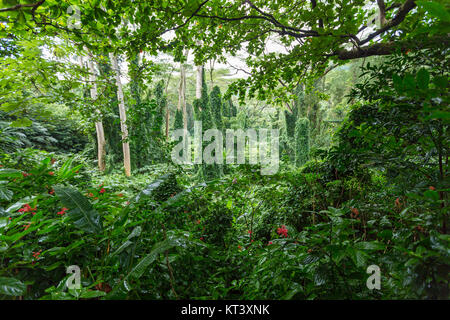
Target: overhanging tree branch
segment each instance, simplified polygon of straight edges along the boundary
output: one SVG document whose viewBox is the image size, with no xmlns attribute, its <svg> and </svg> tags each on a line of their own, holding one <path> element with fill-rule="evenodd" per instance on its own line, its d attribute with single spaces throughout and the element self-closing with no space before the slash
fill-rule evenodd
<svg viewBox="0 0 450 320">
<path fill-rule="evenodd" d="M 400 7 L 396 15 L 391 20 L 387 21 L 386 22 L 382 27 L 371 34 L 365 39 L 360 42 L 360 46 L 368 42 L 373 39 L 377 36 L 398 25 L 402 22 L 403 22 L 406 17 L 406 16 L 416 5 L 414 0 L 406 0 L 404 4 Z"/>
<path fill-rule="evenodd" d="M 389 55 L 399 50 L 406 51 L 411 49 L 415 50 L 416 49 L 420 50 L 428 47 L 431 45 L 444 44 L 449 42 L 448 38 L 440 36 L 436 36 L 422 41 L 418 41 L 413 39 L 405 41 L 394 41 L 374 44 L 362 47 L 358 47 L 351 50 L 340 50 L 329 56 L 337 56 L 341 60 L 348 60 L 372 56 L 377 55 Z"/>
<path fill-rule="evenodd" d="M 33 10 L 34 10 L 45 2 L 45 0 L 42 0 L 38 2 L 33 4 L 18 4 L 12 7 L 4 8 L 0 9 L 0 12 L 16 11 L 21 9 L 24 8 L 33 8 Z"/>
</svg>

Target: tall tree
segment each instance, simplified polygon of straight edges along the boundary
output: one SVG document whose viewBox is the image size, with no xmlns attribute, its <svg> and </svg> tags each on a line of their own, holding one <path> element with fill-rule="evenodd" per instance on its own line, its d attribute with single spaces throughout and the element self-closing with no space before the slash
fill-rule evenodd
<svg viewBox="0 0 450 320">
<path fill-rule="evenodd" d="M 220 89 L 218 86 L 214 86 L 214 87 L 211 92 L 210 96 L 210 100 L 211 110 L 217 129 L 223 129 L 223 106 Z"/>
<path fill-rule="evenodd" d="M 204 75 L 203 65 L 199 65 L 197 66 L 196 79 L 196 99 L 201 99 L 202 97 L 202 86 Z"/>
<path fill-rule="evenodd" d="M 186 72 L 185 67 L 183 62 L 180 62 L 180 74 L 179 95 L 178 106 L 177 110 L 182 111 L 183 121 L 183 130 L 187 130 L 188 119 L 186 105 Z M 189 51 L 186 51 L 185 56 L 187 56 L 188 52 Z"/>
<path fill-rule="evenodd" d="M 105 163 L 106 152 L 105 147 L 106 143 L 102 120 L 101 119 L 101 112 L 97 107 L 96 112 L 98 118 L 95 123 L 97 138 L 98 160 L 98 166 L 100 171 L 104 171 L 106 166 Z M 93 56 L 89 52 L 87 63 L 88 61 L 88 66 L 90 73 L 89 79 L 91 84 L 90 92 L 94 105 L 98 97 L 97 86 L 96 82 L 97 80 L 97 72 L 94 66 Z"/>
<path fill-rule="evenodd" d="M 122 136 L 123 160 L 126 177 L 131 175 L 131 169 L 130 150 L 128 138 L 128 129 L 126 123 L 127 119 L 125 107 L 124 97 L 122 85 L 120 77 L 120 71 L 118 63 L 117 58 L 113 53 L 110 53 L 110 58 L 115 75 L 116 79 L 117 92 L 120 120 L 120 124 Z"/>
</svg>

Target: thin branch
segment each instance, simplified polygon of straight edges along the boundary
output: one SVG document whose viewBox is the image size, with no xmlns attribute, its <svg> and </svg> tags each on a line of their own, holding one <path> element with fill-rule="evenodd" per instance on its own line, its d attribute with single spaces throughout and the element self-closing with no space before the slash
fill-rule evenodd
<svg viewBox="0 0 450 320">
<path fill-rule="evenodd" d="M 386 22 L 384 26 L 371 34 L 365 39 L 361 41 L 361 45 L 366 43 L 368 42 L 377 36 L 394 27 L 400 24 L 406 17 L 406 16 L 416 5 L 414 0 L 406 0 L 404 4 L 400 7 L 395 17 L 392 19 Z"/>
<path fill-rule="evenodd" d="M 12 7 L 4 8 L 0 9 L 0 12 L 16 11 L 21 9 L 24 8 L 33 8 L 34 10 L 45 2 L 45 0 L 42 0 L 38 2 L 33 4 L 18 4 Z"/>
</svg>

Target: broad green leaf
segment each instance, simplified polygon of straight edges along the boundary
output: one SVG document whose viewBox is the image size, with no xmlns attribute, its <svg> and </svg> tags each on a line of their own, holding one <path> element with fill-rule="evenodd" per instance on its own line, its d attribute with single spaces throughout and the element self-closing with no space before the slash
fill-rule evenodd
<svg viewBox="0 0 450 320">
<path fill-rule="evenodd" d="M 20 296 L 24 294 L 26 287 L 22 282 L 14 278 L 4 277 L 0 277 L 0 294 L 12 296 Z"/>
<path fill-rule="evenodd" d="M 417 4 L 422 7 L 432 16 L 437 18 L 442 21 L 449 22 L 450 22 L 450 14 L 443 5 L 437 2 L 431 1 L 416 1 Z"/>
<path fill-rule="evenodd" d="M 74 224 L 75 226 L 84 231 L 91 233 L 101 233 L 103 227 L 100 215 L 98 213 L 92 206 L 87 198 L 74 188 L 70 187 L 55 186 L 54 189 L 56 194 L 60 199 L 64 206 L 65 206 L 69 209 L 67 213 L 68 216 Z"/>
<path fill-rule="evenodd" d="M 22 177 L 22 172 L 18 170 L 14 169 L 6 168 L 2 168 L 4 169 L 0 169 L 0 179 L 5 178 L 18 178 Z"/>
<path fill-rule="evenodd" d="M 0 185 L 0 200 L 4 200 L 9 201 L 12 199 L 13 193 L 12 191 L 8 189 L 4 186 Z"/>
<path fill-rule="evenodd" d="M 89 299 L 100 297 L 102 297 L 106 295 L 106 293 L 102 291 L 97 291 L 98 290 L 94 291 L 87 291 L 83 292 L 80 296 L 80 298 Z"/>
<path fill-rule="evenodd" d="M 149 254 L 140 260 L 137 264 L 131 271 L 128 276 L 129 277 L 138 278 L 142 276 L 148 266 L 155 261 L 160 254 L 178 245 L 177 239 L 168 239 L 155 244 L 154 246 Z"/>
<path fill-rule="evenodd" d="M 113 257 L 120 253 L 134 243 L 128 240 L 126 240 L 120 247 L 111 254 L 111 257 Z"/>
</svg>

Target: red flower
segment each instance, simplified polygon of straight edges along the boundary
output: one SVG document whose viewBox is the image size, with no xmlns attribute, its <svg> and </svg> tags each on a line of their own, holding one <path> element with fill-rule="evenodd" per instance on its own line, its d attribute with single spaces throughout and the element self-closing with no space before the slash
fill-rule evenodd
<svg viewBox="0 0 450 320">
<path fill-rule="evenodd" d="M 26 204 L 22 207 L 24 208 L 19 209 L 18 212 L 30 212 L 34 215 L 36 213 L 32 211 L 36 211 L 36 207 L 34 208 L 30 208 L 32 207 L 28 204 Z"/>
<path fill-rule="evenodd" d="M 88 195 L 89 197 L 93 197 L 93 193 L 89 193 Z"/>
<path fill-rule="evenodd" d="M 52 195 L 55 193 L 54 189 L 53 189 L 48 192 L 51 196 Z"/>
<path fill-rule="evenodd" d="M 38 259 L 40 254 L 41 254 L 42 250 L 43 249 L 39 250 L 38 252 L 33 252 L 33 257 L 37 259 Z"/>
<path fill-rule="evenodd" d="M 429 189 L 430 190 L 434 191 L 435 189 L 435 187 L 434 186 L 430 186 Z"/>
<path fill-rule="evenodd" d="M 205 239 L 202 237 L 200 237 L 200 240 L 203 241 Z"/>
<path fill-rule="evenodd" d="M 272 245 L 274 243 L 271 241 L 269 241 L 267 245 Z"/>
<path fill-rule="evenodd" d="M 22 172 L 23 177 L 26 177 L 31 175 L 31 173 Z"/>
<path fill-rule="evenodd" d="M 103 188 L 101 188 L 101 190 L 99 191 L 102 195 L 106 190 Z"/>
<path fill-rule="evenodd" d="M 55 172 L 51 171 L 50 170 L 49 175 L 53 176 L 55 174 L 53 173 Z"/>
<path fill-rule="evenodd" d="M 247 231 L 248 234 L 252 234 L 252 231 L 250 230 Z"/>
<path fill-rule="evenodd" d="M 288 237 L 288 231 L 285 225 L 282 225 L 281 228 L 277 228 L 277 232 L 279 235 L 283 235 L 284 237 Z"/>
<path fill-rule="evenodd" d="M 61 211 L 57 212 L 57 214 L 61 216 L 65 214 L 65 213 L 68 209 L 64 207 L 63 207 Z"/>
<path fill-rule="evenodd" d="M 243 248 L 239 245 L 238 244 L 238 249 L 241 250 Z"/>
</svg>

